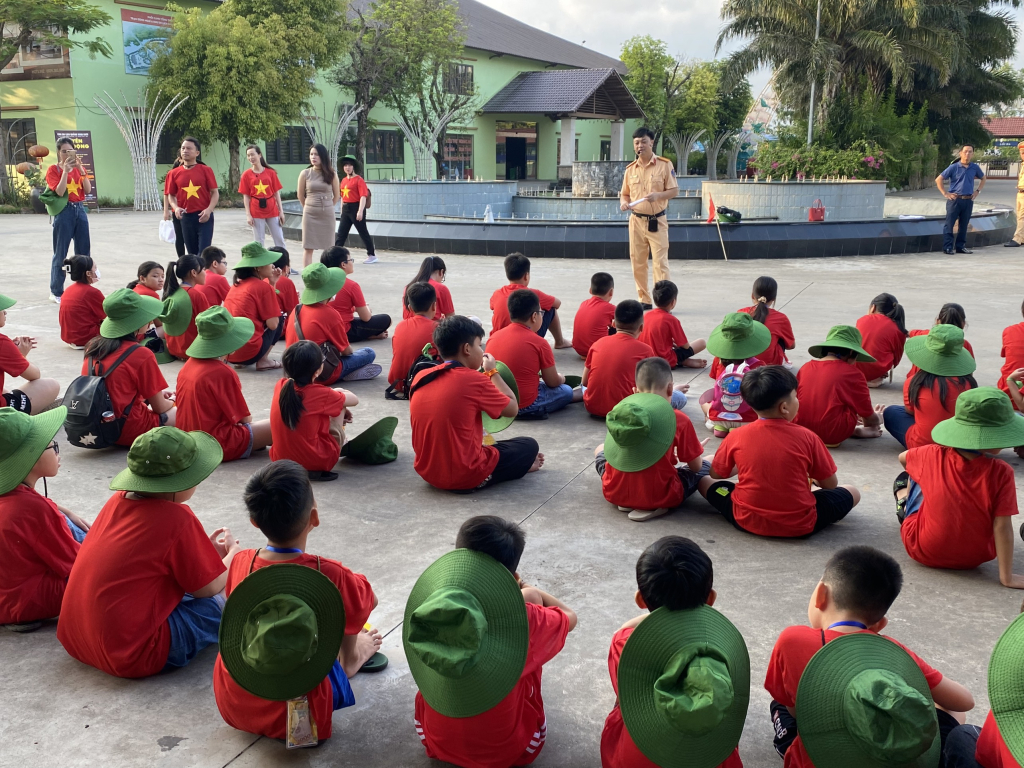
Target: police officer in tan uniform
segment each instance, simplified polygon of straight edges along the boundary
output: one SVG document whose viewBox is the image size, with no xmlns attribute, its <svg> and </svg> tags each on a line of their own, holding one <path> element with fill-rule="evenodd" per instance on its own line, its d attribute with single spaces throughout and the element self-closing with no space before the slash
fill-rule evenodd
<svg viewBox="0 0 1024 768">
<path fill-rule="evenodd" d="M 1018 144 L 1021 161 L 1021 165 L 1018 179 L 1016 201 L 1016 215 L 1017 223 L 1016 230 L 1012 239 L 1004 244 L 1005 247 L 1018 247 L 1024 244 L 1024 140 Z"/>
<path fill-rule="evenodd" d="M 669 200 L 679 193 L 672 161 L 654 154 L 654 132 L 642 126 L 633 133 L 633 144 L 637 159 L 626 168 L 620 195 L 620 210 L 632 212 L 629 221 L 630 258 L 638 296 L 645 310 L 652 307 L 652 299 L 648 287 L 648 253 L 653 259 L 655 282 L 669 279 L 668 255 L 669 239 L 666 212 Z"/>
</svg>

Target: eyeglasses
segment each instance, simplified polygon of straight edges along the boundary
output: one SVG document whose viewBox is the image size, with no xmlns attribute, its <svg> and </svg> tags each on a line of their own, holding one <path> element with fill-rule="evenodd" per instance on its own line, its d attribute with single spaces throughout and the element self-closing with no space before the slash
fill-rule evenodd
<svg viewBox="0 0 1024 768">
<path fill-rule="evenodd" d="M 52 449 L 55 453 L 55 454 L 59 455 L 59 447 L 58 443 L 56 439 L 54 439 L 51 444 L 47 446 L 47 449 Z"/>
</svg>

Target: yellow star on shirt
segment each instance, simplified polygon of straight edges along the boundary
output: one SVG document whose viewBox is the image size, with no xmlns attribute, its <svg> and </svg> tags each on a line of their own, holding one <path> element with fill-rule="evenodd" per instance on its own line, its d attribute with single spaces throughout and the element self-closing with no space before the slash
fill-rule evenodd
<svg viewBox="0 0 1024 768">
<path fill-rule="evenodd" d="M 269 185 L 265 183 L 260 180 L 259 179 L 253 188 L 256 195 L 265 195 L 269 187 Z"/>
<path fill-rule="evenodd" d="M 342 187 L 342 197 L 344 201 L 348 201 L 351 194 L 352 194 L 352 190 L 348 187 Z"/>
<path fill-rule="evenodd" d="M 69 195 L 79 195 L 81 191 L 81 186 L 80 182 L 72 178 L 67 181 L 66 186 Z"/>
<path fill-rule="evenodd" d="M 190 180 L 190 184 L 187 186 L 182 188 L 187 194 L 186 200 L 192 197 L 198 198 L 198 193 L 202 188 L 196 185 L 195 185 L 194 181 Z"/>
</svg>

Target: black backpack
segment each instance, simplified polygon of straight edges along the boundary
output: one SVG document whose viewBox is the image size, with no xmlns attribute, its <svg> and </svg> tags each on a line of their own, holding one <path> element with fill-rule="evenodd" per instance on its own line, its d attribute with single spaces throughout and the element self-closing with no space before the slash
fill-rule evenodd
<svg viewBox="0 0 1024 768">
<path fill-rule="evenodd" d="M 423 349 L 411 366 L 404 379 L 402 391 L 398 391 L 394 384 L 388 386 L 385 392 L 385 398 L 391 400 L 408 400 L 411 392 L 411 385 L 416 376 L 423 371 L 438 366 L 443 359 L 429 354 L 432 343 L 428 343 Z"/>
<path fill-rule="evenodd" d="M 105 371 L 97 371 L 97 362 L 90 357 L 87 375 L 80 376 L 71 382 L 66 391 L 62 403 L 68 410 L 65 428 L 69 442 L 78 447 L 98 449 L 116 445 L 132 407 L 131 401 L 119 418 L 103 418 L 104 413 L 113 414 L 113 405 L 104 380 L 134 351 L 142 347 L 138 344 L 133 344 Z"/>
</svg>

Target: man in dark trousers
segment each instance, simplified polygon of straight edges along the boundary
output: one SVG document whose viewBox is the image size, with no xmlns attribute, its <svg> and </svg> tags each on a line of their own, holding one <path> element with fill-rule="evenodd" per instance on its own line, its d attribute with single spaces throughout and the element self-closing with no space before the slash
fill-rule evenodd
<svg viewBox="0 0 1024 768">
<path fill-rule="evenodd" d="M 345 156 L 342 161 L 342 167 L 345 175 L 340 182 L 341 206 L 341 216 L 335 239 L 335 245 L 344 246 L 352 226 L 354 225 L 362 240 L 367 253 L 367 259 L 362 263 L 371 264 L 378 262 L 375 252 L 373 240 L 367 229 L 365 213 L 370 197 L 370 193 L 364 179 L 356 174 L 356 159 L 351 156 Z"/>
<path fill-rule="evenodd" d="M 938 190 L 947 199 L 945 224 L 943 230 L 944 243 L 943 248 L 945 254 L 954 254 L 954 242 L 953 226 L 956 222 L 958 226 L 955 241 L 955 253 L 972 254 L 966 247 L 966 238 L 974 200 L 984 187 L 986 182 L 985 175 L 980 166 L 972 161 L 974 150 L 972 145 L 966 144 L 961 148 L 959 160 L 954 162 L 937 176 L 935 180 Z M 949 192 L 943 189 L 943 180 L 949 180 Z M 976 191 L 974 187 L 975 179 L 982 180 Z"/>
</svg>

